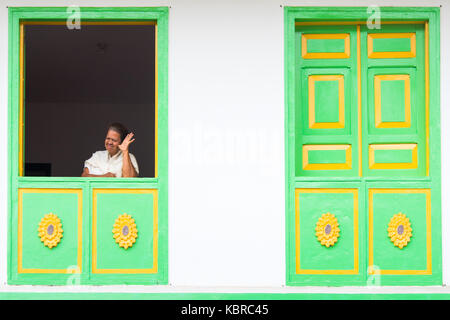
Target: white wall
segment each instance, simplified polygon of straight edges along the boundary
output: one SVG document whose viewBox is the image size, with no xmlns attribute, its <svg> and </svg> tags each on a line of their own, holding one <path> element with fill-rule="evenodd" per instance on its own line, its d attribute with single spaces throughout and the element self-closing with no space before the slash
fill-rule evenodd
<svg viewBox="0 0 450 320">
<path fill-rule="evenodd" d="M 246 0 L 99 1 L 2 1 L 0 7 L 0 125 L 0 145 L 7 146 L 7 6 L 170 6 L 169 25 L 169 175 L 169 280 L 171 287 L 139 287 L 138 291 L 196 291 L 200 290 L 235 291 L 278 291 L 289 292 L 307 290 L 338 290 L 352 293 L 356 288 L 326 289 L 282 288 L 285 282 L 284 127 L 284 15 L 282 6 L 322 5 L 327 6 L 366 6 L 376 4 L 382 6 L 442 6 L 441 11 L 441 40 L 450 37 L 450 5 L 442 1 L 368 1 L 364 0 L 352 1 Z M 450 222 L 448 215 L 450 185 L 447 179 L 450 168 L 450 129 L 442 124 L 443 259 L 445 284 L 450 282 L 449 228 Z M 19 290 L 6 285 L 7 237 L 7 156 L 4 152 L 0 160 L 0 203 L 4 204 L 0 212 L 0 290 Z M 441 106 L 443 123 L 450 118 L 450 112 L 446 107 L 450 98 L 448 40 L 441 43 Z M 135 290 L 119 286 L 105 288 L 87 287 L 70 290 Z M 384 292 L 398 291 L 409 292 L 412 288 L 396 289 L 383 287 Z M 69 290 L 61 288 L 42 287 L 38 290 Z M 37 290 L 22 286 L 20 290 Z M 440 288 L 418 290 L 446 290 Z"/>
</svg>

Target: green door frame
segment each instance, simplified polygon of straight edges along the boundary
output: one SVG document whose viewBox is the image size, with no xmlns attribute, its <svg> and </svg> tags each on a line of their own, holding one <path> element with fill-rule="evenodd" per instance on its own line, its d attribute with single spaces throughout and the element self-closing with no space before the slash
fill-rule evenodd
<svg viewBox="0 0 450 320">
<path fill-rule="evenodd" d="M 67 7 L 9 7 L 8 78 L 8 196 L 8 284 L 51 284 L 62 285 L 67 284 L 68 274 L 48 274 L 37 277 L 33 274 L 28 274 L 18 277 L 17 246 L 16 242 L 18 223 L 18 188 L 65 188 L 80 189 L 86 195 L 93 187 L 112 188 L 120 188 L 125 186 L 132 189 L 158 189 L 158 202 L 157 272 L 149 275 L 109 275 L 100 280 L 89 279 L 90 265 L 90 218 L 89 211 L 92 204 L 87 201 L 83 201 L 83 224 L 82 231 L 83 237 L 82 252 L 83 259 L 81 277 L 81 284 L 115 284 L 119 283 L 136 284 L 168 284 L 168 278 L 168 15 L 169 11 L 167 7 L 80 7 L 82 21 L 110 21 L 128 23 L 132 21 L 156 22 L 157 70 L 156 92 L 157 102 L 155 109 L 157 122 L 156 131 L 156 178 L 121 178 L 115 181 L 105 178 L 57 177 L 25 177 L 20 174 L 23 155 L 20 149 L 21 134 L 20 85 L 20 30 L 22 21 L 66 21 L 70 15 L 67 11 Z"/>
<path fill-rule="evenodd" d="M 440 12 L 438 7 L 380 7 L 381 22 L 393 21 L 412 22 L 422 21 L 429 30 L 428 47 L 429 57 L 429 94 L 428 98 L 429 112 L 429 172 L 425 177 L 407 178 L 346 177 L 326 177 L 296 176 L 295 167 L 295 147 L 296 63 L 296 41 L 295 37 L 296 29 L 296 24 L 307 25 L 325 24 L 352 25 L 364 25 L 370 16 L 366 7 L 285 7 L 284 13 L 285 87 L 285 192 L 286 268 L 286 284 L 294 286 L 313 285 L 341 286 L 346 285 L 366 285 L 368 280 L 367 263 L 361 263 L 358 277 L 328 275 L 324 276 L 296 274 L 295 237 L 295 189 L 300 188 L 326 188 L 330 186 L 341 188 L 358 181 L 364 186 L 367 182 L 371 182 L 373 187 L 390 181 L 400 188 L 405 181 L 410 182 L 408 189 L 419 186 L 432 189 L 432 229 L 431 242 L 433 243 L 432 260 L 433 271 L 431 275 L 400 279 L 396 276 L 383 275 L 381 285 L 442 285 L 441 203 L 440 98 L 440 46 L 439 41 L 440 33 L 439 26 Z M 368 227 L 366 219 L 360 225 L 367 233 Z M 367 253 L 365 248 L 359 258 L 367 260 Z M 360 196 L 367 203 L 368 195 L 363 191 Z M 364 240 L 360 245 L 368 246 Z M 359 208 L 364 211 L 364 205 Z"/>
</svg>

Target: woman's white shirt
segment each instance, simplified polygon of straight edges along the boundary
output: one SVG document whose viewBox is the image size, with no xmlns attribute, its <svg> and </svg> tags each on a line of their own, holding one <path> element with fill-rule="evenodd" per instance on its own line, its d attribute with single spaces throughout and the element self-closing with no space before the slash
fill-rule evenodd
<svg viewBox="0 0 450 320">
<path fill-rule="evenodd" d="M 118 177 L 122 177 L 123 157 L 122 151 L 120 151 L 111 157 L 106 149 L 102 151 L 98 151 L 92 154 L 91 158 L 85 161 L 84 167 L 89 169 L 89 173 L 96 175 L 101 175 L 105 174 L 109 172 L 114 173 Z M 130 159 L 132 164 L 135 169 L 137 174 L 139 174 L 139 170 L 138 165 L 136 159 L 133 154 L 129 153 Z"/>
</svg>

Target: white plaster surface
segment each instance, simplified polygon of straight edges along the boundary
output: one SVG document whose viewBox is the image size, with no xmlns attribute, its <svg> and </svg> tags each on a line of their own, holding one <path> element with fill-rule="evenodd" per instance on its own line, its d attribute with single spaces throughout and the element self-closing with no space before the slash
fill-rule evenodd
<svg viewBox="0 0 450 320">
<path fill-rule="evenodd" d="M 59 292 L 63 291 L 108 292 L 342 292 L 350 293 L 371 292 L 450 292 L 447 287 L 340 287 L 285 287 L 285 205 L 284 126 L 284 23 L 283 6 L 441 6 L 441 80 L 443 265 L 444 283 L 450 283 L 450 242 L 449 197 L 450 130 L 446 123 L 450 121 L 449 100 L 449 70 L 450 4 L 448 0 L 434 1 L 397 0 L 393 1 L 353 1 L 245 0 L 98 1 L 49 1 L 24 0 L 20 1 L 0 1 L 0 146 L 4 149 L 0 156 L 0 291 Z M 7 286 L 7 170 L 8 18 L 6 6 L 69 6 L 170 6 L 169 25 L 169 279 L 169 286 L 89 286 L 67 287 L 37 286 Z"/>
</svg>

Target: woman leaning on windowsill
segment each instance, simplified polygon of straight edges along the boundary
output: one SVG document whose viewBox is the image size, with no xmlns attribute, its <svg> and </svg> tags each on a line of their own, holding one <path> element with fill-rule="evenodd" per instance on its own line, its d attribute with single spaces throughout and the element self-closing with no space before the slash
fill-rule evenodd
<svg viewBox="0 0 450 320">
<path fill-rule="evenodd" d="M 82 177 L 137 177 L 139 173 L 139 169 L 136 159 L 133 154 L 129 153 L 129 145 L 135 141 L 133 138 L 134 134 L 130 132 L 121 123 L 113 123 L 108 128 L 105 140 L 105 150 L 95 152 L 89 159 L 85 161 Z"/>
</svg>

